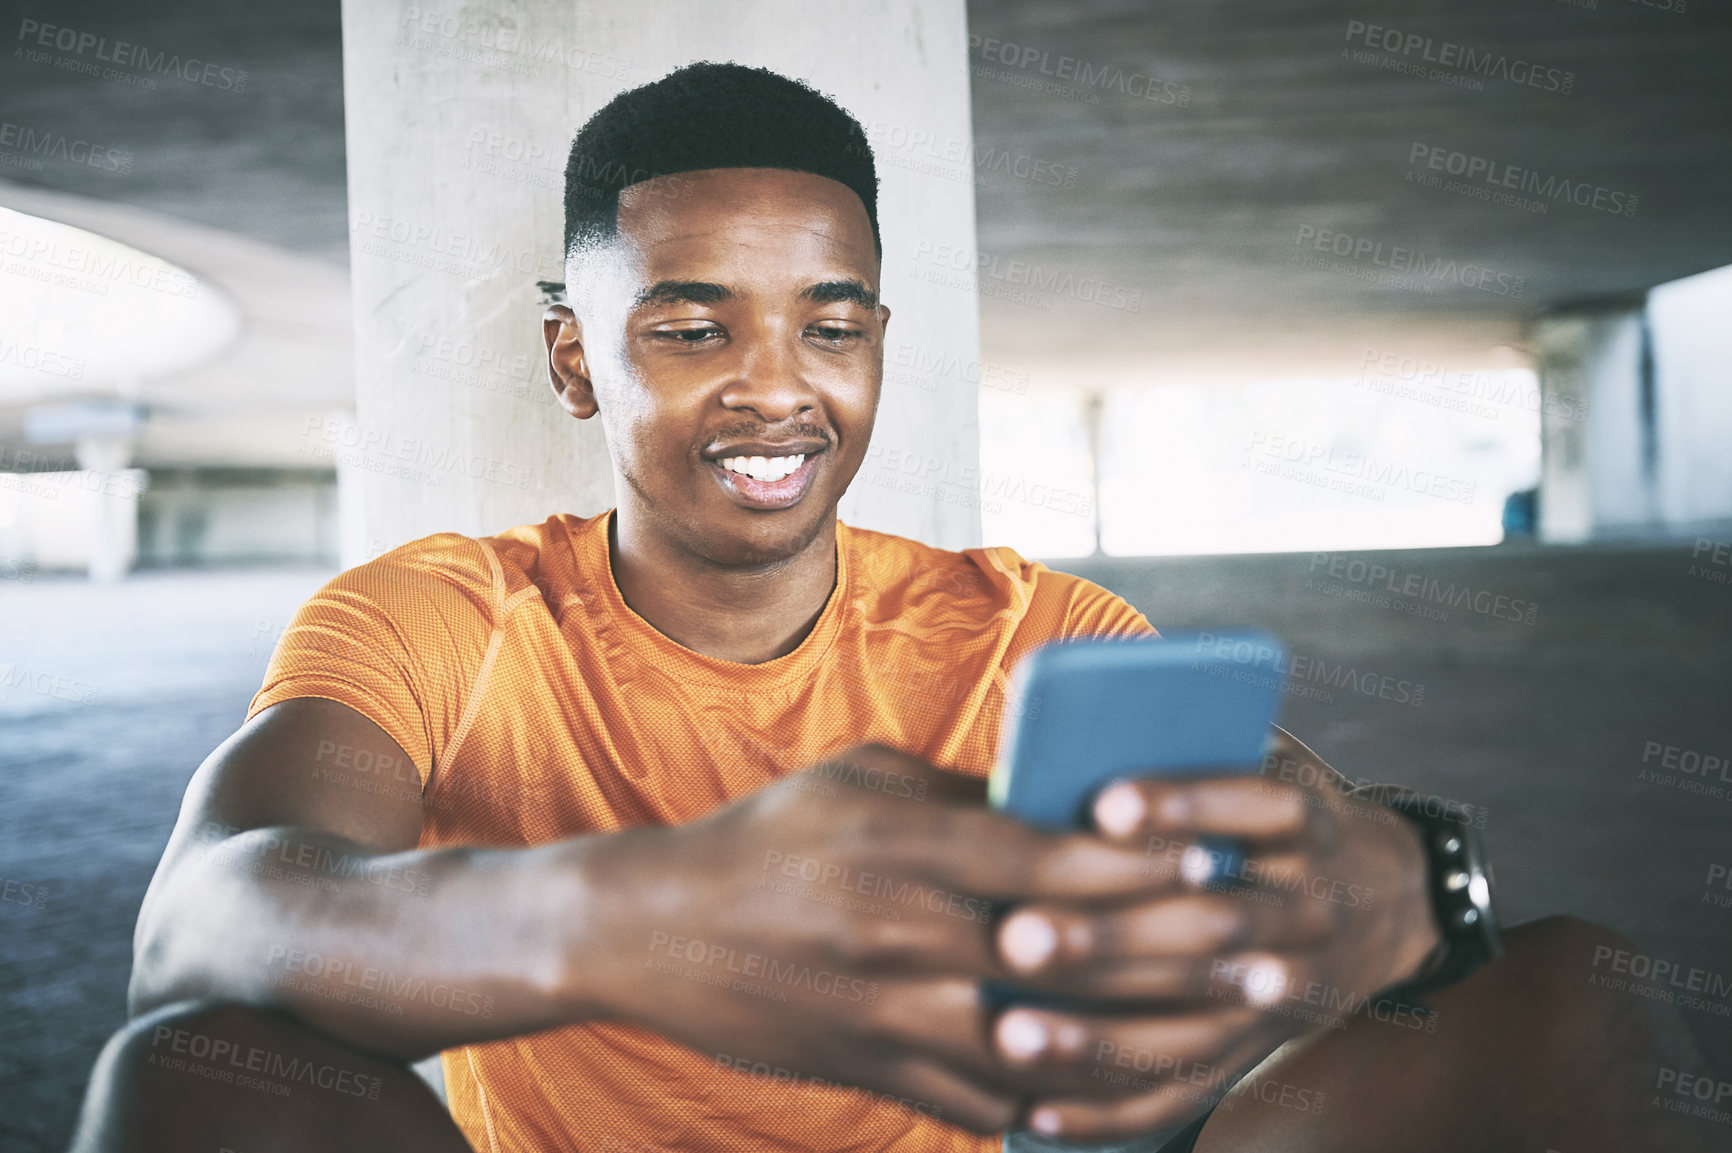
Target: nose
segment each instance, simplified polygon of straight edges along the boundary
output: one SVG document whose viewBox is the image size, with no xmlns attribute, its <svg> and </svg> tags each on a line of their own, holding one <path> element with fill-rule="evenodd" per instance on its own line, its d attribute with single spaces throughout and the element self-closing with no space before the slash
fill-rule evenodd
<svg viewBox="0 0 1732 1153">
<path fill-rule="evenodd" d="M 721 390 L 720 401 L 727 409 L 751 412 L 767 424 L 777 424 L 817 407 L 818 395 L 807 376 L 796 347 L 797 337 L 787 338 L 772 330 L 742 340 L 736 335 L 736 347 L 739 351 L 735 369 Z"/>
</svg>

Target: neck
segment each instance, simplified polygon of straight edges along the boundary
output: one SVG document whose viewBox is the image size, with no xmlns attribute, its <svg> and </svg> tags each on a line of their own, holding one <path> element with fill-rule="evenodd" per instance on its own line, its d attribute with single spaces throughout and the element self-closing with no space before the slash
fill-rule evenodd
<svg viewBox="0 0 1732 1153">
<path fill-rule="evenodd" d="M 772 660 L 795 650 L 817 623 L 837 581 L 836 521 L 833 513 L 817 536 L 796 555 L 770 565 L 731 568 L 697 555 L 646 529 L 622 508 L 616 509 L 610 528 L 609 551 L 614 578 L 627 605 L 659 632 L 687 648 L 713 658 L 749 664 Z"/>
</svg>

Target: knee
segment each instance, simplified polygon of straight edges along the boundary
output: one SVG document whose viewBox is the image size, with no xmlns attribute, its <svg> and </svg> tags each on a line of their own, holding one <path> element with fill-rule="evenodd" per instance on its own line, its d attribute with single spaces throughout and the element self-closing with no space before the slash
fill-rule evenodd
<svg viewBox="0 0 1732 1153">
<path fill-rule="evenodd" d="M 1615 959 L 1632 955 L 1638 948 L 1630 939 L 1608 927 L 1576 916 L 1553 916 L 1513 926 L 1504 934 L 1505 956 L 1496 967 L 1504 983 L 1519 987 L 1529 1005 L 1561 1011 L 1606 1001 L 1604 995 L 1611 983 L 1600 978 L 1611 973 Z"/>
<path fill-rule="evenodd" d="M 1555 916 L 1513 927 L 1506 936 L 1508 979 L 1514 983 L 1555 1051 L 1585 1056 L 1610 1051 L 1683 1055 L 1694 1051 L 1693 1039 L 1662 983 L 1634 976 L 1652 961 L 1637 942 L 1609 927 L 1574 916 Z"/>
<path fill-rule="evenodd" d="M 1583 982 L 1598 960 L 1606 963 L 1620 952 L 1629 953 L 1638 948 L 1631 940 L 1613 929 L 1577 916 L 1557 915 L 1523 923 L 1509 928 L 1504 935 L 1506 954 L 1514 964 L 1526 968 L 1549 969 L 1581 969 Z"/>
<path fill-rule="evenodd" d="M 72 1150 L 77 1153 L 151 1147 L 137 1137 L 158 1127 L 165 1113 L 174 1107 L 189 1086 L 178 1083 L 173 1070 L 192 1062 L 210 1058 L 217 1038 L 229 1045 L 229 1037 L 269 1029 L 269 1014 L 243 1005 L 213 1001 L 187 1001 L 163 1006 L 128 1022 L 110 1038 L 98 1056 L 87 1087 Z"/>
<path fill-rule="evenodd" d="M 267 1134 L 297 1134 L 301 1144 L 285 1143 L 280 1147 L 361 1148 L 367 1135 L 396 1126 L 434 1133 L 425 1148 L 457 1147 L 445 1138 L 455 1131 L 435 1098 L 409 1069 L 333 1041 L 276 1012 L 231 1002 L 187 1001 L 163 1006 L 130 1022 L 111 1039 L 99 1057 L 87 1089 L 72 1153 L 118 1153 L 196 1148 L 251 1148 Z"/>
<path fill-rule="evenodd" d="M 138 1073 L 166 1068 L 176 1059 L 223 1062 L 244 1046 L 290 1031 L 295 1028 L 274 1012 L 235 1002 L 200 1000 L 171 1003 L 130 1020 L 108 1043 L 98 1067 L 111 1060 L 116 1070 Z"/>
</svg>

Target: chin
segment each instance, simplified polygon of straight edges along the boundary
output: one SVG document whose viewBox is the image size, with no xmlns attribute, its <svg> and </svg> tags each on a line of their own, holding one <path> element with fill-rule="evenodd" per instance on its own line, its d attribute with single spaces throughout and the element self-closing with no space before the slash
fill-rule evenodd
<svg viewBox="0 0 1732 1153">
<path fill-rule="evenodd" d="M 717 533 L 701 533 L 702 552 L 716 563 L 734 567 L 775 565 L 796 556 L 820 535 L 826 519 L 821 513 L 814 515 L 802 506 L 771 517 L 764 517 L 759 525 L 740 534 L 723 537 Z"/>
</svg>

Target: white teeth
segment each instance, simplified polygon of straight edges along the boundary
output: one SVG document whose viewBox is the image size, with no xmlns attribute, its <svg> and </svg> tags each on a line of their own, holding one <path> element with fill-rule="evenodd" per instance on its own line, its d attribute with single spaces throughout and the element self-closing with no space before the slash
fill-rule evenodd
<svg viewBox="0 0 1732 1153">
<path fill-rule="evenodd" d="M 760 481 L 773 482 L 783 479 L 798 469 L 806 458 L 804 454 L 790 456 L 767 458 L 761 456 L 724 458 L 718 462 L 724 469 L 748 476 Z"/>
</svg>

